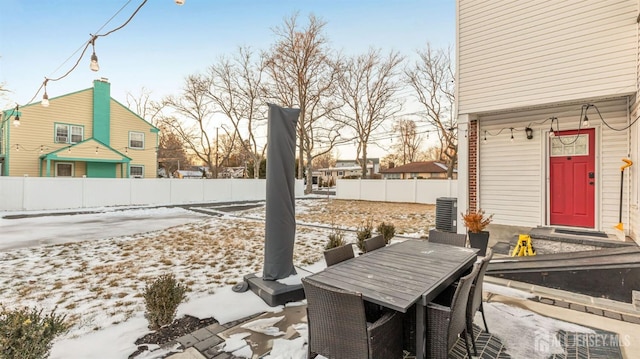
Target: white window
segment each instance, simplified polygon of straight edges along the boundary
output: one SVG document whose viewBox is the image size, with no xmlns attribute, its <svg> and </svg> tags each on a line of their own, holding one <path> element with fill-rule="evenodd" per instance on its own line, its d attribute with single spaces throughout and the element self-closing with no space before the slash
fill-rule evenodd
<svg viewBox="0 0 640 359">
<path fill-rule="evenodd" d="M 144 149 L 144 133 L 140 132 L 130 132 L 129 135 L 129 148 L 138 149 Z"/>
<path fill-rule="evenodd" d="M 579 135 L 573 135 L 557 136 L 551 139 L 551 157 L 574 155 L 572 156 L 589 155 L 588 140 L 588 135 L 584 134 Z"/>
<path fill-rule="evenodd" d="M 143 166 L 136 166 L 132 165 L 131 167 L 130 165 L 130 177 L 133 178 L 143 178 L 144 170 Z"/>
<path fill-rule="evenodd" d="M 73 163 L 56 163 L 56 177 L 73 177 L 74 168 Z"/>
<path fill-rule="evenodd" d="M 77 143 L 83 141 L 83 132 L 84 128 L 81 126 L 62 124 L 55 124 L 55 143 Z"/>
</svg>

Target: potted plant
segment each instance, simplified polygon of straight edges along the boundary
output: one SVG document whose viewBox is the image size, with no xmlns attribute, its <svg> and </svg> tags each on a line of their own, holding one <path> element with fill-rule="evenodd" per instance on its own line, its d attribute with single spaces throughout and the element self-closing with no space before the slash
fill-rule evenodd
<svg viewBox="0 0 640 359">
<path fill-rule="evenodd" d="M 478 256 L 485 256 L 486 249 L 488 244 L 489 236 L 489 232 L 484 229 L 492 222 L 493 214 L 487 216 L 484 210 L 479 209 L 477 210 L 472 210 L 468 209 L 466 213 L 462 213 L 463 220 L 468 230 L 469 241 L 472 248 L 476 248 L 479 249 Z"/>
</svg>

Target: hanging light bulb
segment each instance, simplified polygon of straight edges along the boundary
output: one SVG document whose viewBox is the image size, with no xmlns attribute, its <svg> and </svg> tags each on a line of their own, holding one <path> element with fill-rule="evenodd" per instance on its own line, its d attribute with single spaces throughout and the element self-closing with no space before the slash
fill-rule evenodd
<svg viewBox="0 0 640 359">
<path fill-rule="evenodd" d="M 41 104 L 44 107 L 49 107 L 50 103 L 49 104 L 49 99 L 48 95 L 45 89 L 45 92 L 42 99 Z"/>
<path fill-rule="evenodd" d="M 586 114 L 587 113 L 585 113 L 582 124 L 582 127 L 585 128 L 590 126 L 589 120 Z"/>
<path fill-rule="evenodd" d="M 511 136 L 510 141 L 513 142 L 514 142 L 513 129 L 514 128 L 510 128 L 511 132 Z"/>
<path fill-rule="evenodd" d="M 42 154 L 44 150 L 44 146 L 42 144 L 40 148 L 40 153 Z"/>
<path fill-rule="evenodd" d="M 485 129 L 484 134 L 483 143 L 485 144 L 487 143 L 487 139 L 486 134 L 487 136 L 487 132 Z"/>
<path fill-rule="evenodd" d="M 549 137 L 551 138 L 555 136 L 555 135 L 553 127 L 553 123 L 554 119 L 552 116 L 551 121 L 551 125 L 549 133 Z"/>
<path fill-rule="evenodd" d="M 19 107 L 17 104 L 15 110 L 15 114 L 16 112 L 14 119 L 13 124 L 15 127 L 19 127 L 20 125 L 20 118 L 18 113 L 19 109 Z"/>
<path fill-rule="evenodd" d="M 128 147 L 125 147 L 125 153 L 128 154 Z"/>
<path fill-rule="evenodd" d="M 97 55 L 95 53 L 95 42 L 96 36 L 93 36 L 92 40 L 91 41 L 92 48 L 92 52 L 90 64 L 90 69 L 95 72 L 99 71 L 99 67 Z"/>
<path fill-rule="evenodd" d="M 98 151 L 99 147 L 97 146 L 96 145 L 95 153 L 98 154 Z"/>
<path fill-rule="evenodd" d="M 42 99 L 41 104 L 43 107 L 47 107 L 50 105 L 49 100 L 48 93 L 47 95 L 47 90 L 46 85 L 47 87 L 48 80 L 46 77 L 43 85 L 44 87 L 44 93 Z"/>
<path fill-rule="evenodd" d="M 16 144 L 16 148 L 15 146 L 16 152 L 19 152 L 20 148 L 19 150 L 19 144 Z"/>
</svg>

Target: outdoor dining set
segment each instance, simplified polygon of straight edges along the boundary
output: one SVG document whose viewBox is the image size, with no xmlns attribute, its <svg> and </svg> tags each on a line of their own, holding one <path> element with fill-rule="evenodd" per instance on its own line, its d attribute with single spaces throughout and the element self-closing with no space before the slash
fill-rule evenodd
<svg viewBox="0 0 640 359">
<path fill-rule="evenodd" d="M 428 240 L 414 239 L 387 245 L 382 236 L 374 237 L 364 242 L 364 253 L 355 257 L 352 244 L 348 244 L 325 251 L 326 269 L 302 279 L 307 305 L 309 337 L 309 358 L 318 354 L 328 358 L 350 359 L 377 358 L 386 359 L 401 358 L 408 352 L 418 358 L 448 358 L 453 347 L 459 339 L 463 341 L 469 358 L 478 354 L 473 335 L 473 321 L 477 311 L 481 311 L 485 329 L 488 333 L 482 305 L 482 287 L 484 275 L 492 254 L 490 248 L 483 257 L 478 257 L 476 248 L 466 248 L 466 235 L 431 230 Z"/>
</svg>

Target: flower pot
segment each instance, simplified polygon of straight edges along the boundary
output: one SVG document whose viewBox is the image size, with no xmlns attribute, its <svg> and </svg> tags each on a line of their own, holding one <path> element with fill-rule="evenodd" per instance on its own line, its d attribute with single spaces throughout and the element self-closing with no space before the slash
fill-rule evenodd
<svg viewBox="0 0 640 359">
<path fill-rule="evenodd" d="M 488 245 L 489 235 L 490 233 L 487 231 L 484 231 L 476 233 L 469 232 L 468 234 L 471 247 L 479 249 L 477 256 L 485 256 L 486 250 Z"/>
</svg>

